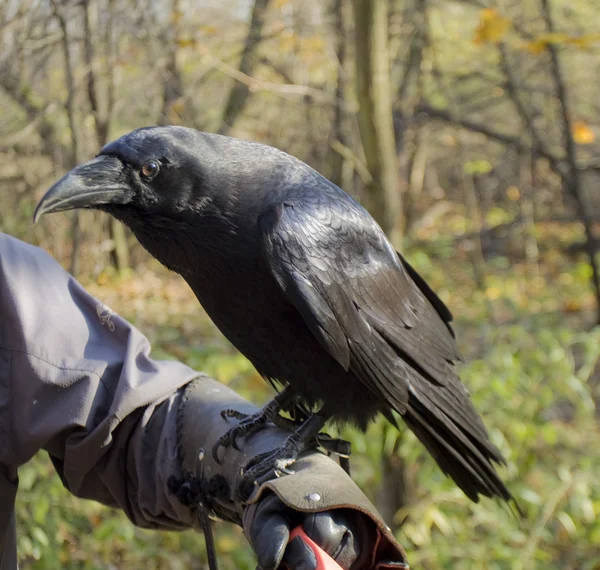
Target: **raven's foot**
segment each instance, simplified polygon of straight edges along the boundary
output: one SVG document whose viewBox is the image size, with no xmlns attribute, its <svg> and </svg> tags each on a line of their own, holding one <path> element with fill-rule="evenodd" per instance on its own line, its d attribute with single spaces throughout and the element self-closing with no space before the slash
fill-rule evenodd
<svg viewBox="0 0 600 570">
<path fill-rule="evenodd" d="M 351 443 L 339 438 L 334 438 L 326 433 L 320 433 L 316 436 L 317 444 L 327 452 L 328 456 L 334 455 L 338 456 L 340 465 L 349 476 L 350 474 L 350 463 L 349 459 L 351 452 Z"/>
<path fill-rule="evenodd" d="M 342 458 L 349 458 L 351 451 L 351 443 L 345 440 L 338 438 L 334 438 L 326 433 L 320 433 L 316 436 L 317 444 L 321 447 L 329 454 L 337 455 Z"/>
<path fill-rule="evenodd" d="M 280 447 L 266 453 L 261 454 L 253 458 L 246 466 L 244 473 L 238 486 L 238 493 L 243 501 L 247 500 L 256 487 L 271 479 L 295 473 L 289 467 L 294 463 L 301 452 L 316 443 L 316 437 L 325 422 L 325 417 L 314 415 L 306 420 L 295 432 L 288 436 Z"/>
<path fill-rule="evenodd" d="M 268 410 L 264 409 L 253 415 L 245 414 L 233 409 L 226 409 L 221 412 L 221 417 L 226 420 L 232 418 L 239 420 L 243 424 L 255 422 L 261 416 L 266 413 L 269 414 Z M 276 425 L 276 426 L 289 431 L 295 431 L 298 427 L 302 425 L 302 421 L 279 416 L 279 410 L 276 410 L 267 420 Z M 231 444 L 237 450 L 236 445 L 232 440 Z M 251 428 L 248 433 L 254 433 Z M 236 437 L 240 437 L 246 434 L 241 434 Z M 236 430 L 233 427 L 231 431 Z M 260 429 L 261 425 L 257 427 Z"/>
<path fill-rule="evenodd" d="M 213 447 L 212 452 L 213 457 L 217 463 L 221 463 L 218 454 L 220 447 L 227 447 L 231 445 L 234 449 L 239 450 L 237 439 L 254 433 L 265 427 L 270 422 L 279 425 L 280 420 L 285 420 L 279 416 L 279 412 L 284 405 L 293 397 L 290 389 L 286 388 L 258 412 L 251 415 L 245 414 L 233 409 L 226 409 L 221 412 L 221 417 L 226 420 L 232 418 L 238 420 L 238 424 L 234 426 L 222 436 L 218 440 Z"/>
<path fill-rule="evenodd" d="M 293 433 L 284 442 L 282 446 L 270 452 L 263 453 L 253 458 L 247 465 L 238 487 L 238 493 L 243 501 L 247 500 L 256 487 L 269 480 L 294 473 L 289 467 L 295 462 L 299 454 L 303 451 L 306 446 L 305 440 L 297 433 Z"/>
<path fill-rule="evenodd" d="M 220 447 L 226 447 L 231 446 L 238 451 L 237 439 L 249 435 L 258 431 L 264 427 L 278 412 L 278 408 L 273 401 L 255 414 L 249 415 L 231 409 L 223 410 L 221 413 L 222 418 L 226 420 L 233 418 L 239 420 L 239 423 L 233 427 L 220 437 L 213 447 L 212 452 L 215 462 L 220 463 L 218 453 Z"/>
</svg>

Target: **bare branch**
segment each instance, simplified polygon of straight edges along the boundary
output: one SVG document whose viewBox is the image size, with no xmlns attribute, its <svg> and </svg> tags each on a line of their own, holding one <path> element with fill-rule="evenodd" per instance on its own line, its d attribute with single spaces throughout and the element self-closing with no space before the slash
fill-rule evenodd
<svg viewBox="0 0 600 570">
<path fill-rule="evenodd" d="M 290 96 L 299 97 L 311 96 L 317 101 L 332 104 L 337 103 L 329 92 L 305 85 L 291 84 L 283 84 L 266 81 L 261 80 L 246 74 L 213 55 L 208 50 L 204 50 L 204 56 L 205 60 L 208 64 L 233 78 L 247 86 L 251 92 L 266 91 L 286 97 Z"/>
<path fill-rule="evenodd" d="M 520 117 L 531 137 L 534 153 L 544 155 L 549 162 L 552 169 L 563 179 L 566 171 L 560 162 L 549 150 L 544 142 L 543 138 L 536 127 L 532 116 L 521 97 L 514 74 L 509 64 L 508 59 L 506 46 L 501 42 L 498 47 L 499 51 L 501 68 L 505 74 L 506 78 L 506 87 L 510 97 Z"/>
</svg>

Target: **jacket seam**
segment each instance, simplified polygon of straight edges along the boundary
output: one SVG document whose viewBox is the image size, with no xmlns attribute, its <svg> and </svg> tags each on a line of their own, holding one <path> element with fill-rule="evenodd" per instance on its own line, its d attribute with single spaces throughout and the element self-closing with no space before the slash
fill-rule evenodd
<svg viewBox="0 0 600 570">
<path fill-rule="evenodd" d="M 59 365 L 42 357 L 22 349 L 6 348 L 0 347 L 7 351 L 11 353 L 11 379 L 12 377 L 12 353 L 16 353 L 23 354 L 41 361 L 57 369 L 62 370 L 67 370 L 77 372 L 85 372 L 93 375 L 97 377 L 102 381 L 102 376 L 96 371 L 92 369 L 67 366 Z"/>
</svg>

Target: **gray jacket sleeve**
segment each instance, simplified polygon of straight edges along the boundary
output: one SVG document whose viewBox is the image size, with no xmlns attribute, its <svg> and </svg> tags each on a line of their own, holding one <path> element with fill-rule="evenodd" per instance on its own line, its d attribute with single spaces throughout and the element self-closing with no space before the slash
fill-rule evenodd
<svg viewBox="0 0 600 570">
<path fill-rule="evenodd" d="M 121 508 L 136 525 L 152 528 L 180 529 L 193 525 L 192 512 L 180 504 L 168 491 L 167 480 L 171 475 L 178 476 L 176 414 L 181 396 L 178 390 L 200 374 L 178 362 L 151 360 L 149 342 L 139 331 L 85 291 L 80 284 L 43 251 L 0 233 L 0 570 L 15 568 L 14 537 L 14 497 L 17 485 L 17 468 L 42 448 L 48 452 L 65 486 L 76 495 Z"/>
</svg>

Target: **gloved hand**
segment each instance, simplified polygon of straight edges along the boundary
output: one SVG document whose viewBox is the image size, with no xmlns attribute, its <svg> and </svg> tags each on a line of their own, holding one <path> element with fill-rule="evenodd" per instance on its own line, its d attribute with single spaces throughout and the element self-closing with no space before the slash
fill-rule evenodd
<svg viewBox="0 0 600 570">
<path fill-rule="evenodd" d="M 405 553 L 368 499 L 334 460 L 317 451 L 305 451 L 292 466 L 293 473 L 259 484 L 247 500 L 242 501 L 238 488 L 247 465 L 258 455 L 279 447 L 290 432 L 270 425 L 240 441 L 240 450 L 229 446 L 220 452 L 220 461 L 216 462 L 210 451 L 215 442 L 233 425 L 233 420 L 223 420 L 221 411 L 230 407 L 251 415 L 258 409 L 225 386 L 207 377 L 192 382 L 185 388 L 178 414 L 178 439 L 183 481 L 176 492 L 181 501 L 191 506 L 201 500 L 211 512 L 221 518 L 243 526 L 245 534 L 256 552 L 260 566 L 265 570 L 287 567 L 291 570 L 315 569 L 310 560 L 311 556 L 303 541 L 295 539 L 288 546 L 290 531 L 301 523 L 306 534 L 346 570 L 373 570 L 387 568 L 408 568 Z"/>
<path fill-rule="evenodd" d="M 257 556 L 259 568 L 263 570 L 275 570 L 281 567 L 291 570 L 315 570 L 317 566 L 316 560 L 310 547 L 298 536 L 289 542 L 290 531 L 301 523 L 305 533 L 345 570 L 361 570 L 366 568 L 375 543 L 375 533 L 369 531 L 368 521 L 364 515 L 350 509 L 339 509 L 309 514 L 295 511 L 286 506 L 274 493 L 268 493 L 258 504 L 249 506 L 244 515 L 244 530 Z"/>
</svg>

